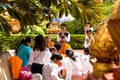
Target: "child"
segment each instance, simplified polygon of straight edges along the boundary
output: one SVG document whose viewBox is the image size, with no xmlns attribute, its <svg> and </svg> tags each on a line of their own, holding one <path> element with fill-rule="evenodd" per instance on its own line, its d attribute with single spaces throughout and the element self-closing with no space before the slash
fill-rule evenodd
<svg viewBox="0 0 120 80">
<path fill-rule="evenodd" d="M 81 58 L 81 61 L 84 69 L 83 69 L 82 73 L 83 75 L 87 75 L 89 71 L 90 72 L 93 72 L 93 68 L 91 64 L 90 63 L 90 57 L 89 53 L 90 55 L 89 50 L 90 49 L 86 48 L 84 50 L 84 54 Z"/>
<path fill-rule="evenodd" d="M 58 53 L 53 53 L 51 57 L 51 61 L 50 61 L 43 66 L 43 72 L 42 77 L 43 75 L 43 80 L 64 80 L 60 78 L 59 79 L 58 72 L 59 72 L 57 63 L 61 60 L 62 60 L 62 56 Z"/>
<path fill-rule="evenodd" d="M 57 52 L 56 48 L 54 47 L 52 47 L 48 49 L 51 51 L 49 52 L 53 53 Z"/>
</svg>

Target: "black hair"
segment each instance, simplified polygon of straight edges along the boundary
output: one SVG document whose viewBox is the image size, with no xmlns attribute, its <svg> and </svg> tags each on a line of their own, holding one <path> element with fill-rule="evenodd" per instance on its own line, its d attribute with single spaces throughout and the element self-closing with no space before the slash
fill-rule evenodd
<svg viewBox="0 0 120 80">
<path fill-rule="evenodd" d="M 89 22 L 85 23 L 90 25 L 90 27 L 92 27 L 91 23 Z"/>
<path fill-rule="evenodd" d="M 60 43 L 56 43 L 55 45 L 54 43 L 54 46 L 57 50 L 58 52 L 61 48 L 61 44 Z"/>
<path fill-rule="evenodd" d="M 92 33 L 92 30 L 91 29 L 87 29 L 86 32 L 86 33 L 90 33 L 88 32 Z"/>
<path fill-rule="evenodd" d="M 74 55 L 74 51 L 71 49 L 66 49 L 66 55 L 74 61 L 76 61 L 76 59 Z"/>
<path fill-rule="evenodd" d="M 52 60 L 57 59 L 58 60 L 62 60 L 63 59 L 61 54 L 57 53 L 53 53 L 50 59 Z"/>
<path fill-rule="evenodd" d="M 17 51 L 21 44 L 22 45 L 23 44 L 27 46 L 27 41 L 28 43 L 32 42 L 32 37 L 31 39 L 28 35 L 27 37 L 24 37 L 20 42 L 17 48 L 16 49 L 15 53 L 17 54 Z"/>
<path fill-rule="evenodd" d="M 86 54 L 91 54 L 89 52 L 89 48 L 84 48 L 84 52 L 86 52 Z"/>
<path fill-rule="evenodd" d="M 61 27 L 63 26 L 67 27 L 65 23 L 63 23 L 62 22 Z"/>
<path fill-rule="evenodd" d="M 41 35 L 39 35 L 35 37 L 35 46 L 33 48 L 34 52 L 36 50 L 44 51 L 46 47 L 46 45 L 45 38 Z"/>
<path fill-rule="evenodd" d="M 56 50 L 56 48 L 55 47 L 51 47 L 50 49 L 49 47 L 50 53 L 52 50 Z"/>
</svg>

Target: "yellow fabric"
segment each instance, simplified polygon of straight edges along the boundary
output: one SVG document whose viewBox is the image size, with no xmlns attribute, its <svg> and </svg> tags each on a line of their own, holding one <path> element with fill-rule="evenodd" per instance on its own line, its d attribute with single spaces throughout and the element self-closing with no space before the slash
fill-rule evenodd
<svg viewBox="0 0 120 80">
<path fill-rule="evenodd" d="M 19 75 L 19 72 L 22 66 L 22 60 L 17 56 L 12 56 L 11 58 L 10 56 L 10 61 L 12 65 L 11 69 L 12 73 L 12 78 L 14 79 L 18 79 Z"/>
<path fill-rule="evenodd" d="M 54 47 L 54 42 L 50 42 L 50 47 Z"/>
<path fill-rule="evenodd" d="M 65 52 L 67 51 L 65 50 L 72 47 L 67 43 L 64 44 L 62 44 L 61 49 L 59 51 L 65 58 L 66 54 Z"/>
</svg>

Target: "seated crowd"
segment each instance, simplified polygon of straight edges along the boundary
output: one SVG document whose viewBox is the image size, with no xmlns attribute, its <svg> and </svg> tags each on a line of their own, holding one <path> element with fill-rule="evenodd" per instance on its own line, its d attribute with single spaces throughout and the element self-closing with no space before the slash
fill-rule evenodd
<svg viewBox="0 0 120 80">
<path fill-rule="evenodd" d="M 23 62 L 22 63 L 22 67 L 29 66 L 30 69 L 33 74 L 37 73 L 41 75 L 42 76 L 42 80 L 84 80 L 82 76 L 89 74 L 87 73 L 93 71 L 92 65 L 90 63 L 89 58 L 90 60 L 89 49 L 85 48 L 84 52 L 85 53 L 81 54 L 80 53 L 76 55 L 76 53 L 72 49 L 68 42 L 70 41 L 70 33 L 66 31 L 66 26 L 67 25 L 63 24 L 61 26 L 61 33 L 60 31 L 57 35 L 57 43 L 52 42 L 50 36 L 47 36 L 45 37 L 41 35 L 39 35 L 35 37 L 35 41 L 33 49 L 30 49 L 30 47 L 32 40 L 31 38 L 27 37 L 26 38 L 22 40 L 20 44 L 16 50 L 16 52 L 19 58 L 21 58 Z"/>
</svg>

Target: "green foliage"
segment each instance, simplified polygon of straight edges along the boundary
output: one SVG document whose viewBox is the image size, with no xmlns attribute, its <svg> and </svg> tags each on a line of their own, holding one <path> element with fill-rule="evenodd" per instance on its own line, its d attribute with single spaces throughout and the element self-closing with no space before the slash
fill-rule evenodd
<svg viewBox="0 0 120 80">
<path fill-rule="evenodd" d="M 85 35 L 71 35 L 71 40 L 69 44 L 70 44 L 73 49 L 83 49 L 84 45 L 84 43 Z"/>
<path fill-rule="evenodd" d="M 22 34 L 14 34 L 12 35 L 11 35 L 8 41 L 9 43 L 9 48 L 12 49 L 16 49 L 21 40 L 26 36 L 28 36 L 32 38 L 33 40 L 34 41 L 34 39 L 36 35 L 30 34 L 24 34 L 26 35 Z M 32 43 L 31 47 L 33 47 L 34 43 L 35 42 Z"/>
<path fill-rule="evenodd" d="M 30 34 L 36 34 L 36 35 L 40 34 L 45 35 L 43 28 L 40 26 L 39 26 L 33 25 L 35 26 L 29 26 L 30 28 L 27 33 Z"/>
<path fill-rule="evenodd" d="M 112 11 L 112 10 L 114 6 L 114 4 L 106 1 L 105 3 L 106 5 L 104 7 L 105 13 L 104 11 L 105 16 L 109 16 Z"/>
<path fill-rule="evenodd" d="M 85 35 L 83 34 L 84 35 L 78 34 L 71 34 L 71 41 L 69 43 L 71 46 L 71 48 L 76 49 L 83 49 L 84 45 L 84 41 Z M 56 39 L 57 41 L 57 36 L 55 35 L 51 35 L 52 41 L 54 41 L 56 44 L 57 42 Z"/>
<path fill-rule="evenodd" d="M 65 23 L 67 24 L 67 31 L 71 33 L 72 34 L 83 34 L 84 32 L 84 24 L 82 24 L 80 20 L 74 20 L 70 22 Z"/>
<path fill-rule="evenodd" d="M 15 34 L 11 36 L 8 41 L 5 41 L 9 43 L 9 47 L 12 49 L 16 49 L 16 48 L 23 37 L 28 36 L 30 36 L 33 40 L 32 46 L 31 47 L 35 46 L 34 45 L 34 40 L 36 35 L 31 34 L 23 35 L 24 34 L 17 35 Z M 83 49 L 84 45 L 84 39 L 85 35 L 71 35 L 71 40 L 69 44 L 70 44 L 73 49 Z M 56 34 L 52 35 L 51 36 L 52 42 L 53 40 L 56 44 L 57 42 L 57 38 Z"/>
<path fill-rule="evenodd" d="M 0 31 L 0 52 L 2 52 L 6 51 L 9 45 L 9 37 L 5 35 L 5 33 Z"/>
<path fill-rule="evenodd" d="M 11 35 L 10 34 L 10 31 L 12 31 L 11 26 L 12 25 L 9 25 L 5 18 L 2 16 L 0 16 L 0 31 L 2 32 L 7 36 Z"/>
</svg>

